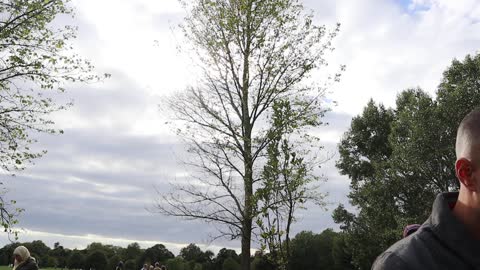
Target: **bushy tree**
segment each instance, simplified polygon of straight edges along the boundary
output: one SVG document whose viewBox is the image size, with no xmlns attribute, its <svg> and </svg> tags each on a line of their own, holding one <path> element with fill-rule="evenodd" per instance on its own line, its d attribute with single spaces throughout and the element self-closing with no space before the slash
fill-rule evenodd
<svg viewBox="0 0 480 270">
<path fill-rule="evenodd" d="M 69 256 L 71 251 L 70 250 L 65 248 L 58 242 L 54 243 L 54 248 L 50 251 L 49 255 L 54 258 L 56 263 L 55 267 L 62 267 L 62 268 L 66 267 Z"/>
<path fill-rule="evenodd" d="M 251 269 L 254 270 L 274 270 L 276 269 L 275 265 L 272 264 L 271 260 L 267 258 L 263 252 L 259 251 L 257 251 L 251 263 Z"/>
<path fill-rule="evenodd" d="M 351 270 L 355 269 L 353 265 L 352 264 L 352 257 L 345 240 L 345 233 L 339 233 L 335 238 L 333 241 L 332 254 L 334 265 L 335 266 L 331 269 L 338 270 Z"/>
<path fill-rule="evenodd" d="M 80 251 L 76 250 L 74 250 L 70 255 L 67 262 L 67 267 L 70 269 L 83 269 L 83 268 L 85 265 L 85 256 Z"/>
<path fill-rule="evenodd" d="M 46 246 L 44 242 L 40 240 L 36 240 L 29 243 L 23 243 L 24 246 L 29 250 L 31 254 L 35 254 L 35 256 L 34 256 L 37 260 L 39 264 L 39 266 L 43 267 L 47 265 L 47 257 L 51 249 L 47 246 Z"/>
<path fill-rule="evenodd" d="M 92 268 L 96 270 L 107 270 L 108 263 L 107 258 L 103 252 L 98 250 L 97 250 L 88 255 L 85 261 L 85 269 L 89 269 Z"/>
<path fill-rule="evenodd" d="M 223 248 L 219 250 L 219 251 L 213 262 L 215 270 L 221 270 L 226 259 L 231 258 L 238 262 L 240 261 L 240 256 L 235 252 L 237 251 L 230 249 Z"/>
<path fill-rule="evenodd" d="M 297 234 L 292 240 L 292 251 L 290 259 L 289 268 L 290 270 L 299 269 L 354 269 L 354 267 L 348 260 L 348 254 L 346 254 L 344 250 L 340 250 L 341 246 L 337 242 L 343 240 L 343 234 L 335 232 L 331 229 L 325 229 L 321 234 L 316 234 L 309 231 L 303 231 Z"/>
<path fill-rule="evenodd" d="M 139 262 L 142 266 L 144 262 L 145 263 L 154 264 L 155 262 L 159 262 L 163 263 L 167 261 L 169 259 L 174 258 L 174 257 L 173 253 L 168 250 L 163 244 L 157 244 L 147 249 L 146 249 L 144 253 L 140 256 Z"/>
<path fill-rule="evenodd" d="M 166 266 L 168 270 L 187 270 L 185 261 L 181 256 L 173 258 L 167 260 L 166 262 Z"/>
<path fill-rule="evenodd" d="M 142 251 L 139 244 L 136 242 L 129 244 L 125 250 L 124 249 L 124 253 L 123 258 L 126 260 L 130 260 L 138 258 L 141 255 Z"/>
<path fill-rule="evenodd" d="M 137 270 L 137 266 L 135 261 L 134 259 L 130 259 L 126 261 L 124 267 L 125 270 Z"/>
<path fill-rule="evenodd" d="M 460 122 L 467 113 L 480 106 L 480 91 L 478 87 L 480 75 L 480 55 L 468 56 L 462 61 L 454 60 L 444 73 L 442 81 L 438 88 L 436 97 L 432 97 L 420 89 L 408 89 L 401 92 L 397 97 L 395 109 L 386 109 L 370 100 L 362 114 L 353 119 L 349 130 L 344 136 L 339 146 L 340 158 L 337 166 L 342 174 L 348 175 L 351 180 L 351 190 L 349 196 L 351 203 L 359 209 L 358 214 L 352 214 L 341 205 L 334 211 L 334 218 L 345 232 L 345 240 L 356 266 L 360 269 L 369 269 L 375 257 L 401 237 L 402 230 L 407 224 L 424 222 L 430 212 L 435 195 L 441 192 L 457 190 L 459 185 L 454 172 L 456 131 Z"/>
<path fill-rule="evenodd" d="M 225 260 L 222 265 L 222 270 L 240 270 L 240 264 L 234 259 L 230 257 L 226 259 Z"/>
<path fill-rule="evenodd" d="M 184 260 L 188 261 L 192 261 L 202 263 L 206 261 L 204 254 L 200 248 L 196 245 L 192 243 L 187 246 L 181 249 L 180 251 L 180 255 Z"/>
<path fill-rule="evenodd" d="M 116 269 L 116 268 L 118 265 L 121 260 L 122 262 L 122 260 L 119 255 L 114 255 L 111 257 L 107 258 L 108 262 L 108 269 Z"/>
</svg>

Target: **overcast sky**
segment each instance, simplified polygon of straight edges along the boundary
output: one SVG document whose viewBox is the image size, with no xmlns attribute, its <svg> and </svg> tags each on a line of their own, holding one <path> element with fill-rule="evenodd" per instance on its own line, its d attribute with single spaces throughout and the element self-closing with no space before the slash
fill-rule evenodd
<svg viewBox="0 0 480 270">
<path fill-rule="evenodd" d="M 79 36 L 75 44 L 77 51 L 95 64 L 98 71 L 111 73 L 112 77 L 103 83 L 87 85 L 72 85 L 62 99 L 74 99 L 75 107 L 54 116 L 57 126 L 65 131 L 64 136 L 40 136 L 36 148 L 49 150 L 47 154 L 24 172 L 6 181 L 7 197 L 18 201 L 18 206 L 26 209 L 20 218 L 20 226 L 26 230 L 20 234 L 20 241 L 42 240 L 51 246 L 57 241 L 69 248 L 82 248 L 94 241 L 124 246 L 137 240 L 144 248 L 160 242 L 176 254 L 180 248 L 192 241 L 216 252 L 221 247 L 239 248 L 239 243 L 220 240 L 210 243 L 209 236 L 216 231 L 208 225 L 165 217 L 145 210 L 152 206 L 156 195 L 154 187 L 160 190 L 167 190 L 172 179 L 183 179 L 186 169 L 179 164 L 183 156 L 182 147 L 164 124 L 166 119 L 159 108 L 162 98 L 194 82 L 192 71 L 185 56 L 176 51 L 180 38 L 175 26 L 181 22 L 184 14 L 176 0 L 73 0 L 77 15 L 73 23 L 79 26 Z M 465 55 L 476 53 L 480 40 L 480 0 L 304 0 L 305 7 L 313 9 L 317 23 L 332 27 L 338 22 L 342 24 L 340 33 L 334 43 L 336 50 L 328 56 L 330 67 L 336 68 L 341 64 L 347 65 L 341 81 L 332 87 L 328 97 L 339 103 L 326 117 L 330 125 L 322 129 L 321 137 L 327 149 L 334 151 L 339 139 L 349 126 L 351 117 L 359 114 L 370 98 L 393 107 L 397 93 L 407 88 L 419 86 L 433 95 L 444 70 L 454 58 L 462 59 Z M 337 228 L 332 220 L 330 211 L 339 203 L 348 203 L 348 178 L 339 175 L 334 166 L 335 160 L 331 160 L 321 170 L 329 179 L 320 189 L 330 193 L 328 200 L 331 204 L 328 211 L 313 207 L 299 213 L 300 217 L 293 231 L 310 230 L 318 233 L 329 227 Z M 8 243 L 8 239 L 4 234 L 0 239 L 0 244 Z"/>
</svg>

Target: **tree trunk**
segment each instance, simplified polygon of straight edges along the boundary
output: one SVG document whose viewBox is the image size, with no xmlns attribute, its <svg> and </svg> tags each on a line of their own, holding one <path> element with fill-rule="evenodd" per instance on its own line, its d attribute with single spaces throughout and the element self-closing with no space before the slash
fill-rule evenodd
<svg viewBox="0 0 480 270">
<path fill-rule="evenodd" d="M 251 142 L 251 126 L 247 123 L 246 128 L 246 135 L 244 140 L 245 148 L 245 176 L 244 180 L 245 200 L 244 214 L 242 228 L 242 242 L 241 240 L 242 250 L 241 265 L 242 270 L 250 270 L 250 254 L 252 225 L 253 205 L 253 172 L 252 165 Z"/>
<path fill-rule="evenodd" d="M 247 22 L 245 42 L 245 49 L 243 57 L 242 95 L 242 117 L 243 115 L 242 123 L 244 130 L 244 136 L 243 140 L 244 146 L 244 164 L 245 168 L 244 185 L 244 189 L 245 201 L 242 234 L 242 249 L 241 266 L 242 270 L 250 270 L 251 240 L 253 213 L 253 168 L 252 145 L 252 131 L 253 127 L 250 121 L 249 98 L 249 72 L 250 58 L 251 32 L 249 28 L 251 17 L 251 7 L 252 3 L 250 1 L 247 11 Z"/>
<path fill-rule="evenodd" d="M 251 237 L 252 219 L 250 218 L 249 220 L 245 219 L 244 224 L 242 237 L 241 244 L 242 251 L 241 256 L 241 269 L 244 270 L 250 270 L 250 262 L 251 250 L 250 252 L 251 244 Z"/>
</svg>

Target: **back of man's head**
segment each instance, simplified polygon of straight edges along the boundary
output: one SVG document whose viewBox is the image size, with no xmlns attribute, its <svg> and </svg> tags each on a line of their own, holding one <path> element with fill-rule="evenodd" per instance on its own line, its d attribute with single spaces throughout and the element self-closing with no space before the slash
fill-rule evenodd
<svg viewBox="0 0 480 270">
<path fill-rule="evenodd" d="M 475 109 L 465 116 L 461 122 L 457 131 L 456 144 L 456 156 L 457 160 L 461 158 L 466 158 L 470 160 L 474 158 L 473 151 L 475 146 L 480 145 L 480 109 Z"/>
</svg>

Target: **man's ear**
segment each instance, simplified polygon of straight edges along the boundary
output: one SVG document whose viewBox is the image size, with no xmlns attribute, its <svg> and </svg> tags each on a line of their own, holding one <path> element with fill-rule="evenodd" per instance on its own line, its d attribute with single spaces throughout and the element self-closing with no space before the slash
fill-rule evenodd
<svg viewBox="0 0 480 270">
<path fill-rule="evenodd" d="M 455 165 L 456 175 L 459 180 L 468 190 L 475 191 L 476 187 L 475 182 L 472 176 L 473 176 L 473 169 L 472 162 L 465 158 L 462 158 L 457 160 Z"/>
</svg>

